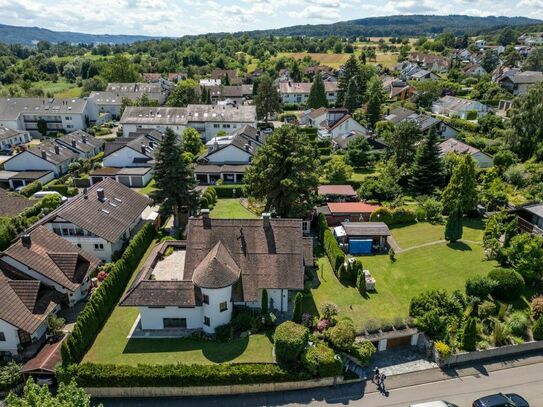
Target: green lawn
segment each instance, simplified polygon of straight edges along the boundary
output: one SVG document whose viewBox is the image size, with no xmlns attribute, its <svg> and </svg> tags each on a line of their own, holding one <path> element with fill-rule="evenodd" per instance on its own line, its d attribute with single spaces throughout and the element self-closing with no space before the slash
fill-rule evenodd
<svg viewBox="0 0 543 407">
<path fill-rule="evenodd" d="M 395 240 L 402 249 L 406 249 L 411 247 L 438 241 L 444 239 L 444 232 L 445 228 L 444 224 L 417 223 L 410 225 L 393 228 L 391 232 Z M 483 232 L 484 226 L 482 221 L 477 219 L 469 219 L 464 219 L 463 238 L 470 241 L 482 242 Z"/>
<path fill-rule="evenodd" d="M 155 181 L 153 178 L 145 187 L 137 189 L 138 192 L 145 195 L 149 196 L 151 192 L 155 190 Z"/>
<path fill-rule="evenodd" d="M 407 319 L 410 300 L 415 295 L 429 289 L 463 290 L 468 277 L 485 274 L 497 266 L 497 262 L 485 260 L 483 249 L 480 244 L 459 242 L 455 244 L 438 243 L 434 245 L 413 249 L 396 255 L 396 261 L 392 263 L 387 255 L 360 257 L 365 269 L 368 269 L 376 280 L 377 291 L 368 294 L 366 298 L 362 297 L 354 287 L 345 286 L 337 280 L 326 257 L 319 257 L 317 273 L 321 283 L 319 287 L 311 290 L 312 296 L 306 296 L 304 304 L 304 312 L 315 312 L 322 303 L 329 301 L 338 305 L 342 314 L 351 318 L 357 329 L 362 329 L 370 320 L 385 321 L 392 321 L 397 318 Z M 413 234 L 419 233 L 428 240 L 437 235 L 438 228 L 427 224 L 420 224 L 403 228 L 406 237 L 402 242 L 408 242 L 409 232 Z M 467 235 L 475 236 L 480 233 L 473 229 Z"/>
<path fill-rule="evenodd" d="M 380 174 L 374 170 L 376 169 L 353 168 L 353 173 L 351 177 L 352 182 L 353 181 L 362 181 L 368 177 L 373 176 L 377 176 Z"/>
<path fill-rule="evenodd" d="M 219 199 L 216 204 L 214 208 L 211 210 L 210 215 L 211 218 L 220 218 L 243 219 L 256 219 L 257 217 L 255 214 L 248 210 L 240 203 L 239 199 Z"/>
<path fill-rule="evenodd" d="M 74 83 L 70 83 L 63 80 L 56 81 L 58 82 L 42 81 L 34 82 L 31 86 L 43 89 L 45 94 L 49 93 L 53 93 L 55 97 L 62 98 L 76 98 L 80 97 L 81 93 L 81 88 Z"/>
<path fill-rule="evenodd" d="M 225 343 L 205 342 L 188 339 L 128 339 L 127 337 L 138 315 L 138 307 L 116 307 L 89 351 L 84 357 L 83 362 L 123 364 L 136 365 L 140 363 L 158 364 L 187 363 L 208 364 L 234 362 L 273 362 L 273 346 L 268 336 L 264 334 L 259 334 Z M 145 262 L 157 242 L 155 241 L 149 248 L 140 262 L 140 266 Z M 130 287 L 137 274 L 137 270 L 128 285 Z"/>
</svg>

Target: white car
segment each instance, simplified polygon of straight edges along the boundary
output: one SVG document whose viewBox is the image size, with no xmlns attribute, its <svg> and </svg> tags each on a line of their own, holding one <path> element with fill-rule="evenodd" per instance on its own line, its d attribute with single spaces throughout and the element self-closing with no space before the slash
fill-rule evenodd
<svg viewBox="0 0 543 407">
<path fill-rule="evenodd" d="M 409 406 L 411 407 L 459 407 L 454 404 L 446 401 L 433 401 L 431 402 L 426 402 L 417 404 L 413 404 Z"/>
</svg>

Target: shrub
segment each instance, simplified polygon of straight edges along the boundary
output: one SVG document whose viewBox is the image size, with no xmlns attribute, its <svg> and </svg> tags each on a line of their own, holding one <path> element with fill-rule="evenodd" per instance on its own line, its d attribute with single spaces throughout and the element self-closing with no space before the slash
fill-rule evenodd
<svg viewBox="0 0 543 407">
<path fill-rule="evenodd" d="M 268 293 L 266 289 L 263 289 L 262 291 L 261 306 L 261 314 L 266 315 L 268 312 L 268 306 L 269 302 L 268 297 Z"/>
<path fill-rule="evenodd" d="M 342 363 L 340 359 L 336 359 L 334 351 L 323 343 L 319 343 L 307 349 L 303 356 L 303 364 L 312 377 L 335 377 L 340 375 L 342 370 Z"/>
<path fill-rule="evenodd" d="M 393 220 L 393 225 L 396 225 L 412 223 L 416 221 L 416 216 L 415 212 L 409 209 L 405 208 L 398 208 L 392 212 Z"/>
<path fill-rule="evenodd" d="M 543 340 L 543 317 L 539 317 L 535 322 L 532 328 L 532 331 L 534 339 L 539 340 Z"/>
<path fill-rule="evenodd" d="M 361 341 L 363 342 L 358 342 L 353 345 L 348 353 L 360 361 L 360 364 L 364 366 L 368 366 L 371 358 L 376 352 L 377 350 L 373 344 L 369 341 Z"/>
<path fill-rule="evenodd" d="M 363 270 L 364 269 L 360 269 L 358 273 L 356 285 L 359 292 L 363 297 L 366 293 L 366 285 L 365 276 Z"/>
<path fill-rule="evenodd" d="M 41 191 L 43 187 L 42 183 L 38 181 L 34 181 L 23 188 L 21 189 L 20 194 L 26 197 L 30 197 L 31 196 L 35 193 Z"/>
<path fill-rule="evenodd" d="M 478 314 L 480 319 L 486 319 L 490 317 L 496 313 L 497 309 L 496 305 L 494 302 L 490 301 L 483 301 L 482 303 L 478 305 Z"/>
<path fill-rule="evenodd" d="M 244 310 L 238 312 L 232 320 L 232 325 L 236 331 L 241 332 L 249 330 L 252 327 L 254 318 L 253 314 L 250 311 Z"/>
<path fill-rule="evenodd" d="M 473 296 L 481 299 L 482 300 L 487 299 L 490 294 L 496 286 L 496 282 L 487 276 L 475 276 L 469 278 L 466 283 L 466 288 L 465 288 L 467 296 Z"/>
<path fill-rule="evenodd" d="M 274 334 L 274 342 L 276 359 L 280 366 L 291 368 L 296 366 L 302 352 L 307 344 L 309 334 L 309 330 L 303 326 L 290 321 L 286 321 L 277 327 Z"/>
<path fill-rule="evenodd" d="M 14 387 L 22 381 L 21 369 L 21 365 L 14 362 L 10 362 L 5 365 L 0 367 L 0 391 L 4 392 L 8 391 Z"/>
<path fill-rule="evenodd" d="M 488 277 L 497 283 L 491 293 L 494 298 L 503 301 L 510 302 L 519 298 L 522 294 L 524 290 L 525 284 L 523 277 L 520 274 L 513 270 L 507 269 L 494 269 L 488 275 Z"/>
<path fill-rule="evenodd" d="M 536 320 L 543 316 L 543 296 L 537 296 L 539 297 L 534 297 L 531 302 L 531 306 L 532 316 L 534 320 Z"/>
<path fill-rule="evenodd" d="M 334 271 L 337 276 L 339 269 L 345 261 L 345 254 L 340 248 L 331 230 L 326 227 L 323 232 L 323 239 L 322 243 L 325 251 Z"/>
<path fill-rule="evenodd" d="M 462 348 L 468 351 L 472 351 L 476 350 L 476 346 L 478 337 L 477 328 L 477 320 L 473 317 L 469 317 L 466 321 L 463 327 L 462 338 Z"/>
<path fill-rule="evenodd" d="M 327 319 L 321 319 L 317 324 L 317 329 L 319 332 L 323 332 L 327 330 L 328 329 L 330 325 L 330 321 Z"/>
<path fill-rule="evenodd" d="M 372 212 L 370 216 L 370 221 L 374 222 L 379 221 L 386 223 L 388 225 L 392 225 L 393 223 L 393 213 L 391 209 L 385 207 L 381 207 Z"/>
<path fill-rule="evenodd" d="M 215 185 L 214 188 L 218 199 L 225 198 L 237 198 L 246 196 L 245 194 L 244 185 L 238 184 L 230 184 L 226 185 Z"/>
<path fill-rule="evenodd" d="M 440 358 L 445 359 L 452 355 L 452 350 L 449 345 L 441 341 L 437 341 L 436 343 L 435 341 L 435 348 L 438 353 Z"/>
<path fill-rule="evenodd" d="M 298 292 L 295 297 L 294 309 L 293 314 L 293 321 L 299 324 L 300 323 L 302 322 L 302 310 L 303 294 L 300 292 Z"/>
<path fill-rule="evenodd" d="M 336 304 L 329 302 L 324 302 L 321 306 L 320 310 L 320 314 L 323 319 L 331 320 L 333 318 L 338 314 L 338 307 Z"/>
<path fill-rule="evenodd" d="M 328 331 L 328 339 L 333 347 L 339 350 L 348 351 L 352 346 L 354 342 L 356 334 L 355 330 L 351 321 L 347 320 L 339 320 L 337 324 Z"/>
<path fill-rule="evenodd" d="M 421 202 L 419 208 L 423 210 L 425 215 L 425 220 L 429 222 L 440 222 L 442 219 L 443 206 L 441 202 L 434 198 L 427 198 Z"/>
<path fill-rule="evenodd" d="M 525 337 L 530 323 L 528 316 L 524 312 L 520 311 L 515 311 L 517 312 L 512 313 L 507 322 L 507 325 L 511 331 L 513 335 L 521 337 Z"/>
<path fill-rule="evenodd" d="M 57 378 L 62 382 L 68 382 L 73 378 L 80 387 L 181 387 L 246 384 L 282 382 L 307 380 L 311 377 L 304 371 L 289 372 L 273 363 L 236 364 L 192 365 L 181 364 L 163 365 L 141 365 L 134 366 L 84 363 L 79 365 L 57 368 Z"/>
<path fill-rule="evenodd" d="M 231 338 L 231 334 L 232 328 L 230 324 L 224 324 L 226 325 L 222 325 L 215 328 L 215 339 L 220 342 L 225 342 L 230 340 Z"/>
</svg>

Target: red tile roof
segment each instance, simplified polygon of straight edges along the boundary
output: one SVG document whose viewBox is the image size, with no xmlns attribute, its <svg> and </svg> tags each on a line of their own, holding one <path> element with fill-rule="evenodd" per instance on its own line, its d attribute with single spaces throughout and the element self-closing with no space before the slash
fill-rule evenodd
<svg viewBox="0 0 543 407">
<path fill-rule="evenodd" d="M 365 202 L 340 202 L 336 203 L 328 203 L 327 205 L 332 215 L 340 213 L 371 213 L 380 207 L 380 205 L 364 203 Z"/>
<path fill-rule="evenodd" d="M 318 193 L 321 195 L 330 195 L 351 196 L 356 196 L 356 193 L 351 185 L 320 185 L 318 188 Z"/>
<path fill-rule="evenodd" d="M 55 368 L 61 361 L 61 351 L 60 351 L 63 340 L 52 343 L 47 343 L 35 357 L 26 362 L 21 371 L 26 374 L 33 373 L 55 373 Z"/>
</svg>

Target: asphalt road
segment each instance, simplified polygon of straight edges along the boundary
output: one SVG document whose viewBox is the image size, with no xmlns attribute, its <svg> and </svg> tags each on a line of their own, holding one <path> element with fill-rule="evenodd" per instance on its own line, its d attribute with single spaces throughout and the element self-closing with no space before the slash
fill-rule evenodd
<svg viewBox="0 0 543 407">
<path fill-rule="evenodd" d="M 500 392 L 515 392 L 526 398 L 532 407 L 543 407 L 543 363 L 529 365 L 501 370 L 488 373 L 484 371 L 476 375 L 462 377 L 431 383 L 391 390 L 387 395 L 379 394 L 373 384 L 358 384 L 302 391 L 198 398 L 111 399 L 95 400 L 103 403 L 105 407 L 135 407 L 210 406 L 214 407 L 247 406 L 299 406 L 348 405 L 370 407 L 406 407 L 411 404 L 437 400 L 446 400 L 456 404 L 460 407 L 469 407 L 475 399 L 485 395 Z"/>
</svg>

